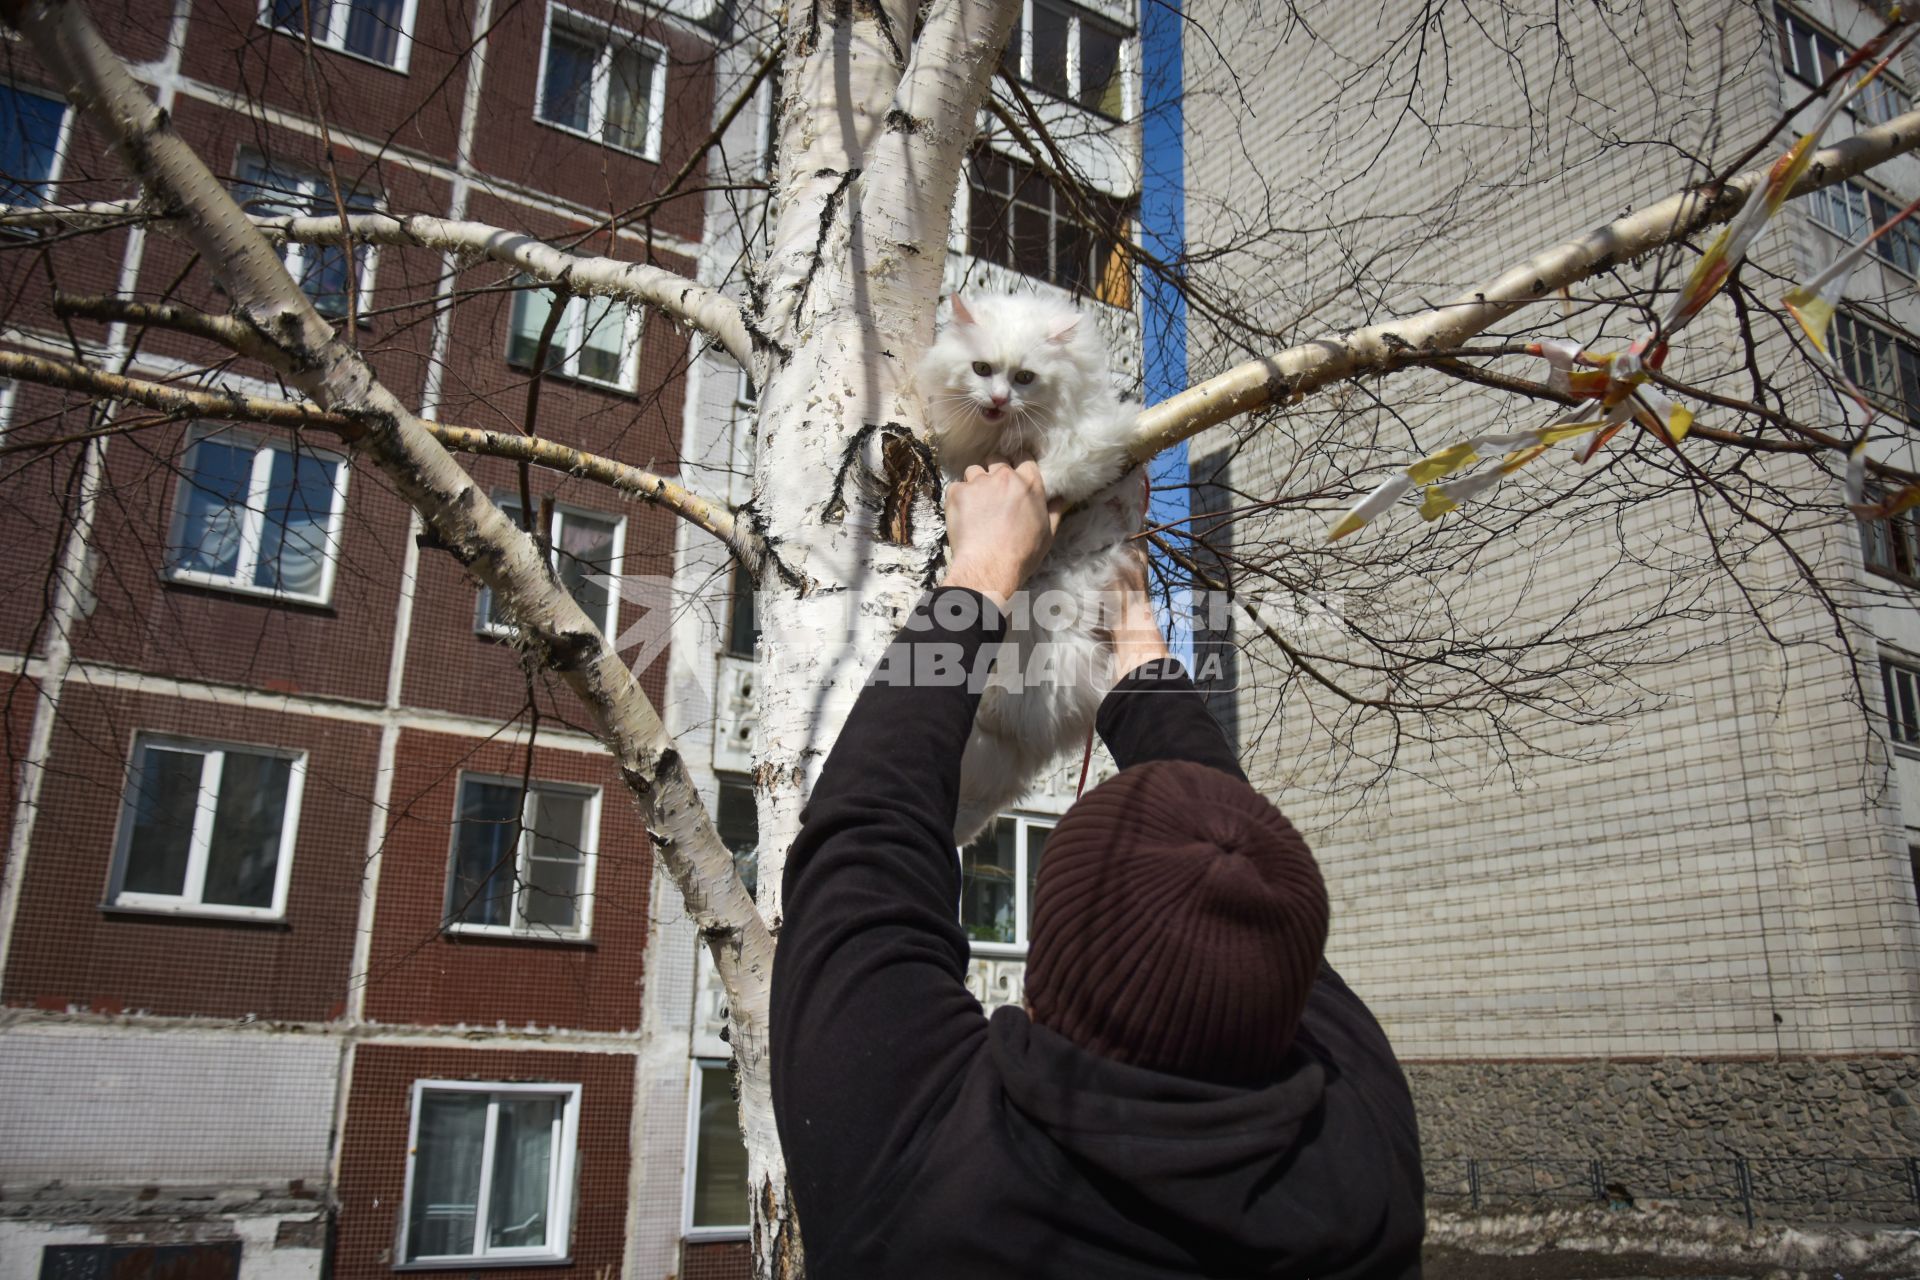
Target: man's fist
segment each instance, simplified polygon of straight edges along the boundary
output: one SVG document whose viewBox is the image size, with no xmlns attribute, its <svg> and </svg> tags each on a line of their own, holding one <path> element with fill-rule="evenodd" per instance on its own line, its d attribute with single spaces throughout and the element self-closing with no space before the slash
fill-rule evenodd
<svg viewBox="0 0 1920 1280">
<path fill-rule="evenodd" d="M 950 560 L 944 584 L 980 590 L 1003 608 L 1047 553 L 1060 520 L 1061 504 L 1049 501 L 1037 464 L 1027 460 L 1017 466 L 991 459 L 984 466 L 974 465 L 945 491 Z"/>
</svg>

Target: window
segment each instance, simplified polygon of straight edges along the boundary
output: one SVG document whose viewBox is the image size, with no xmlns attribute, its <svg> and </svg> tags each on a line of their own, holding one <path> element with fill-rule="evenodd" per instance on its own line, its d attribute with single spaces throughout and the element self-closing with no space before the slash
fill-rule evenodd
<svg viewBox="0 0 1920 1280">
<path fill-rule="evenodd" d="M 693 1065 L 690 1147 L 693 1157 L 688 1167 L 686 1235 L 691 1238 L 740 1237 L 748 1232 L 750 1199 L 746 1152 L 738 1121 L 738 1105 L 734 1097 L 730 1066 L 724 1062 L 697 1059 Z"/>
<path fill-rule="evenodd" d="M 1894 217 L 1903 207 L 1876 191 L 1847 180 L 1812 192 L 1807 198 L 1810 213 L 1815 222 L 1850 242 L 1856 242 Z M 1920 227 L 1909 220 L 1898 225 L 1870 245 L 1868 253 L 1907 275 L 1920 275 Z"/>
<path fill-rule="evenodd" d="M 1862 390 L 1889 411 L 1920 425 L 1920 349 L 1843 309 L 1835 314 L 1831 338 L 1836 360 L 1851 380 Z"/>
<path fill-rule="evenodd" d="M 21 205 L 42 203 L 49 197 L 51 185 L 57 180 L 67 113 L 66 104 L 59 98 L 0 83 L 0 204 Z"/>
<path fill-rule="evenodd" d="M 449 929 L 497 934 L 584 938 L 590 930 L 600 796 L 595 788 L 502 780 L 463 776 L 459 786 L 446 919 Z"/>
<path fill-rule="evenodd" d="M 1920 507 L 1878 520 L 1860 520 L 1860 555 L 1870 570 L 1890 578 L 1896 578 L 1910 586 L 1920 587 Z M 1868 502 L 1879 502 L 1886 494 L 1869 491 L 1866 496 Z"/>
<path fill-rule="evenodd" d="M 1897 745 L 1920 746 L 1920 668 L 1883 658 L 1882 662 L 1883 688 L 1890 737 Z"/>
<path fill-rule="evenodd" d="M 401 1256 L 407 1263 L 445 1260 L 564 1261 L 568 1253 L 580 1091 L 579 1084 L 485 1084 L 424 1080 L 414 1082 Z"/>
<path fill-rule="evenodd" d="M 1131 278 L 1120 242 L 1126 232 L 1128 216 L 1124 203 L 1090 190 L 1071 195 L 1038 170 L 982 147 L 976 149 L 969 165 L 968 252 L 974 256 L 1122 308 L 1131 306 Z"/>
<path fill-rule="evenodd" d="M 714 824 L 723 843 L 733 854 L 735 863 L 750 894 L 757 892 L 757 860 L 758 826 L 756 802 L 750 779 L 742 774 L 719 774 Z"/>
<path fill-rule="evenodd" d="M 659 158 L 665 91 L 666 54 L 664 48 L 602 23 L 552 5 L 548 10 L 535 117 L 547 123 L 655 161 Z"/>
<path fill-rule="evenodd" d="M 624 519 L 567 508 L 554 509 L 554 528 L 549 532 L 554 569 L 578 605 L 608 637 L 614 636 L 617 598 L 606 579 L 618 575 L 623 552 Z M 513 631 L 488 588 L 483 586 L 478 595 L 476 629 L 484 634 L 506 637 Z M 493 501 L 514 521 L 523 525 L 518 497 L 496 496 Z"/>
<path fill-rule="evenodd" d="M 962 884 L 960 922 L 976 947 L 1025 950 L 1029 939 L 1028 930 L 1033 892 L 1046 838 L 1055 822 L 1019 816 L 1001 816 L 961 852 Z"/>
<path fill-rule="evenodd" d="M 186 451 L 166 555 L 168 575 L 175 580 L 320 603 L 329 599 L 339 547 L 347 471 L 343 460 L 293 442 L 263 441 L 228 430 L 198 436 Z"/>
<path fill-rule="evenodd" d="M 1783 65 L 1790 75 L 1808 85 L 1816 87 L 1826 81 L 1854 51 L 1810 22 L 1805 17 L 1783 6 L 1776 6 L 1776 15 L 1780 33 Z M 1911 110 L 1911 97 L 1905 87 L 1888 71 L 1883 72 L 1849 104 L 1848 111 L 1864 124 L 1877 125 Z"/>
<path fill-rule="evenodd" d="M 112 899 L 115 906 L 251 918 L 278 918 L 283 914 L 305 765 L 304 755 L 142 736 L 135 743 L 124 804 Z"/>
<path fill-rule="evenodd" d="M 1112 120 L 1123 120 L 1127 115 L 1123 54 L 1128 38 L 1126 32 L 1079 7 L 1056 0 L 1026 0 L 1001 63 L 1008 73 L 1049 94 L 1064 99 Z"/>
<path fill-rule="evenodd" d="M 416 5 L 414 0 L 263 0 L 259 21 L 293 35 L 304 35 L 320 46 L 347 53 L 396 70 L 407 70 Z"/>
<path fill-rule="evenodd" d="M 547 372 L 631 392 L 637 380 L 640 321 L 637 310 L 612 298 L 568 298 L 549 345 Z M 550 289 L 538 287 L 529 286 L 516 292 L 512 306 L 508 361 L 514 366 L 531 369 L 537 356 L 539 340 L 554 301 Z"/>
<path fill-rule="evenodd" d="M 732 656 L 751 659 L 754 655 L 760 634 L 758 625 L 754 582 L 750 573 L 736 562 L 732 569 L 728 611 L 725 651 Z"/>
<path fill-rule="evenodd" d="M 242 159 L 237 197 L 253 213 L 269 216 L 338 216 L 332 188 L 324 176 L 268 163 L 254 156 Z M 282 261 L 321 314 L 337 318 L 348 314 L 348 255 L 340 244 L 297 244 L 289 242 L 281 248 Z M 354 290 L 363 313 L 372 281 L 372 247 L 356 243 L 352 252 Z M 347 189 L 343 183 L 340 196 L 349 214 L 377 212 L 380 202 L 372 196 Z"/>
</svg>

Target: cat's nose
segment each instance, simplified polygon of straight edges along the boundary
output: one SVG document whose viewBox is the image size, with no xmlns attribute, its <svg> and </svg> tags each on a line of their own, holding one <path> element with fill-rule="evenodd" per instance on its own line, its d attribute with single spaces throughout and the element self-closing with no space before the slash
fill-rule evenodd
<svg viewBox="0 0 1920 1280">
<path fill-rule="evenodd" d="M 994 408 L 1003 408 L 1008 402 L 1009 396 L 1005 394 L 993 394 L 991 397 L 991 402 Z"/>
</svg>

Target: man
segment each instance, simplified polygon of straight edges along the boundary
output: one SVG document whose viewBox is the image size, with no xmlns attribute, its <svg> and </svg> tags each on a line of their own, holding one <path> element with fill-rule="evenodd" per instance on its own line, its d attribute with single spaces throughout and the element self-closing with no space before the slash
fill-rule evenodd
<svg viewBox="0 0 1920 1280">
<path fill-rule="evenodd" d="M 922 602 L 852 712 L 815 788 L 785 872 L 785 912 L 773 987 L 774 1100 L 811 1280 L 1232 1277 L 1417 1279 L 1424 1216 L 1415 1119 L 1406 1085 L 1378 1023 L 1322 959 L 1328 903 L 1312 854 L 1285 818 L 1247 785 L 1228 744 L 1159 636 L 1141 579 L 1128 584 L 1116 636 L 1116 686 L 1101 705 L 1097 727 L 1122 771 L 1075 803 L 1049 838 L 1038 874 L 1024 1009 L 1000 1008 L 989 1022 L 963 984 L 969 944 L 956 919 L 961 879 L 952 839 L 960 763 L 987 663 L 1003 607 L 1046 552 L 1056 525 L 1035 466 L 992 464 L 948 488 L 951 567 L 943 585 Z"/>
</svg>

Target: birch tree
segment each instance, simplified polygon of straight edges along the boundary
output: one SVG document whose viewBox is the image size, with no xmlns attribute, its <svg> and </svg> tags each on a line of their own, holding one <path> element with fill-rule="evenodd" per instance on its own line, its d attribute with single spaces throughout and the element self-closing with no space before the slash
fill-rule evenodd
<svg viewBox="0 0 1920 1280">
<path fill-rule="evenodd" d="M 186 241 L 232 305 L 222 314 L 116 296 L 64 300 L 65 313 L 193 333 L 279 380 L 288 394 L 276 400 L 145 378 L 86 359 L 0 351 L 0 374 L 95 400 L 97 433 L 114 431 L 114 405 L 148 417 L 231 420 L 333 434 L 410 502 L 433 541 L 493 594 L 529 664 L 564 681 L 625 778 L 660 861 L 682 893 L 726 986 L 753 1192 L 754 1254 L 760 1276 L 802 1275 L 801 1233 L 786 1188 L 768 1099 L 767 1006 L 780 916 L 781 857 L 859 683 L 912 603 L 938 576 L 943 548 L 939 487 L 910 373 L 932 339 L 963 164 L 982 126 L 997 122 L 1071 191 L 1076 177 L 1020 86 L 995 79 L 1019 0 L 793 4 L 777 16 L 766 43 L 778 86 L 778 131 L 760 247 L 732 289 L 486 223 L 394 211 L 302 216 L 244 210 L 119 57 L 81 0 L 0 0 L 0 14 L 140 186 L 132 200 L 45 203 L 0 213 L 0 224 L 40 228 L 50 245 L 133 223 Z M 542 436 L 428 419 L 388 390 L 352 329 L 324 318 L 285 269 L 279 246 L 349 244 L 431 249 L 575 295 L 645 306 L 738 361 L 760 390 L 751 502 L 739 511 L 633 459 L 594 455 Z M 1772 121 L 1734 131 L 1720 166 L 1683 191 L 1650 191 L 1632 213 L 1568 209 L 1561 243 L 1500 247 L 1507 266 L 1461 297 L 1429 304 L 1411 287 L 1372 324 L 1321 333 L 1274 325 L 1232 290 L 1194 271 L 1222 246 L 1193 245 L 1184 257 L 1158 256 L 1134 238 L 1124 252 L 1140 275 L 1184 291 L 1185 305 L 1231 335 L 1237 364 L 1140 413 L 1132 456 L 1141 464 L 1209 428 L 1257 413 L 1267 430 L 1329 391 L 1378 388 L 1414 370 L 1439 370 L 1475 393 L 1565 401 L 1529 364 L 1523 343 L 1478 341 L 1489 329 L 1552 323 L 1538 305 L 1641 259 L 1690 264 L 1703 239 L 1740 210 L 1789 139 L 1762 139 Z M 665 509 L 720 541 L 757 586 L 760 632 L 755 779 L 762 835 L 758 896 L 750 896 L 697 795 L 684 760 L 625 658 L 557 579 L 540 544 L 461 467 L 462 455 L 494 456 L 591 480 Z M 1497 724 L 1515 708 L 1549 706 L 1556 695 L 1520 667 L 1463 693 L 1446 670 L 1417 671 L 1376 710 L 1445 732 L 1472 716 Z M 1827 425 L 1795 419 L 1758 397 L 1719 397 L 1745 427 L 1698 428 L 1685 448 L 1694 456 L 1784 451 L 1842 468 L 1853 439 Z M 1819 150 L 1793 191 L 1800 195 L 1864 172 L 1920 145 L 1920 113 L 1904 114 Z M 1280 580 L 1284 556 L 1238 553 L 1226 566 L 1185 528 L 1154 530 L 1168 574 L 1209 590 L 1246 571 Z M 1298 504 L 1334 515 L 1384 474 L 1372 457 L 1299 474 L 1290 492 L 1235 496 L 1248 505 Z M 1344 670 L 1282 646 L 1297 674 L 1336 691 L 1364 662 Z M 60 589 L 73 591 L 90 530 L 84 518 L 69 527 Z M 1247 240 L 1283 252 L 1298 234 L 1275 219 L 1251 227 Z M 1635 637 L 1602 629 L 1571 642 L 1590 656 L 1618 651 Z M 1385 546 L 1365 565 L 1383 577 L 1421 570 Z M 1913 481 L 1894 466 L 1875 464 L 1889 487 Z"/>
</svg>

